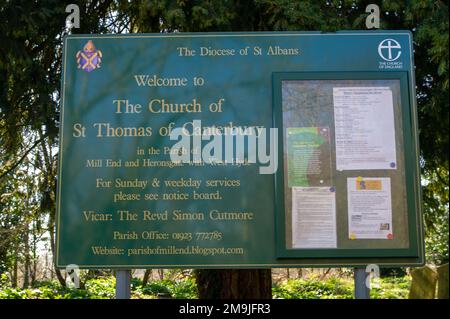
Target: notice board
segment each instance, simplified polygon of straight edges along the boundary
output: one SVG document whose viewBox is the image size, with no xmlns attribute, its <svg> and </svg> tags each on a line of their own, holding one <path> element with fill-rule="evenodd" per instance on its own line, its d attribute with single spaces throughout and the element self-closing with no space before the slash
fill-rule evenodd
<svg viewBox="0 0 450 319">
<path fill-rule="evenodd" d="M 229 268 L 384 265 L 389 266 L 422 265 L 424 256 L 418 160 L 417 121 L 411 33 L 404 31 L 362 31 L 333 33 L 305 32 L 217 33 L 193 34 L 73 35 L 64 38 L 57 207 L 56 263 L 59 268 L 74 263 L 81 268 Z"/>
</svg>

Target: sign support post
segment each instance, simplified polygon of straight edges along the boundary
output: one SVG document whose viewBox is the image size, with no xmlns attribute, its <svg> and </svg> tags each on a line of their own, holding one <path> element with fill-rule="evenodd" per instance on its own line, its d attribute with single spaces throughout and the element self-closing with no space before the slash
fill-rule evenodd
<svg viewBox="0 0 450 319">
<path fill-rule="evenodd" d="M 130 299 L 130 295 L 131 275 L 131 270 L 117 270 L 116 273 L 116 299 Z"/>
<path fill-rule="evenodd" d="M 365 268 L 356 267 L 358 268 L 354 268 L 354 295 L 355 299 L 370 299 L 370 281 L 366 282 L 367 276 L 368 275 Z"/>
</svg>

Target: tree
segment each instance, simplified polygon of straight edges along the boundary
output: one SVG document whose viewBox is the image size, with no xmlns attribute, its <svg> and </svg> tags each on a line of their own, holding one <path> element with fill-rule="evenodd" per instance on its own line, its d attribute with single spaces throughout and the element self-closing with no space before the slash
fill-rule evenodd
<svg viewBox="0 0 450 319">
<path fill-rule="evenodd" d="M 272 282 L 270 269 L 223 269 L 219 270 L 196 270 L 195 275 L 200 298 L 205 299 L 270 299 L 272 296 L 271 290 Z"/>
</svg>

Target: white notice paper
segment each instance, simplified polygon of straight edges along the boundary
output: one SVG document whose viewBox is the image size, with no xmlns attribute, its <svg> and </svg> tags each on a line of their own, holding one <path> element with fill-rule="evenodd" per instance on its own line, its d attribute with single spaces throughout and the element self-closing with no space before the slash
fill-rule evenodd
<svg viewBox="0 0 450 319">
<path fill-rule="evenodd" d="M 392 90 L 388 87 L 335 87 L 333 91 L 334 114 L 335 118 L 336 164 L 337 170 L 393 169 L 397 167 L 396 158 L 395 131 L 394 122 L 393 101 Z"/>
<path fill-rule="evenodd" d="M 336 212 L 335 193 L 334 188 L 326 187 L 292 187 L 292 240 L 293 248 L 337 248 L 336 229 Z"/>
<path fill-rule="evenodd" d="M 391 239 L 393 238 L 390 178 L 380 178 L 358 177 L 356 178 L 347 178 L 348 215 L 349 231 L 349 239 Z"/>
</svg>

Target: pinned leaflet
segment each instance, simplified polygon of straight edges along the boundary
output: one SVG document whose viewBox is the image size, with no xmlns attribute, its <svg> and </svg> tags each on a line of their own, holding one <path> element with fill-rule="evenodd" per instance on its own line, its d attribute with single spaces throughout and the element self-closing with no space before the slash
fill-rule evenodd
<svg viewBox="0 0 450 319">
<path fill-rule="evenodd" d="M 292 187 L 292 242 L 293 248 L 337 248 L 336 222 L 336 207 L 335 192 L 333 187 Z"/>
<path fill-rule="evenodd" d="M 393 239 L 392 218 L 391 189 L 390 178 L 380 178 L 359 177 L 355 178 L 347 178 L 348 215 L 349 233 L 349 239 Z"/>
<path fill-rule="evenodd" d="M 335 123 L 336 161 L 336 167 L 337 171 L 350 170 L 383 169 L 397 169 L 393 101 L 392 90 L 388 87 L 337 87 L 333 89 L 333 96 Z"/>
</svg>

